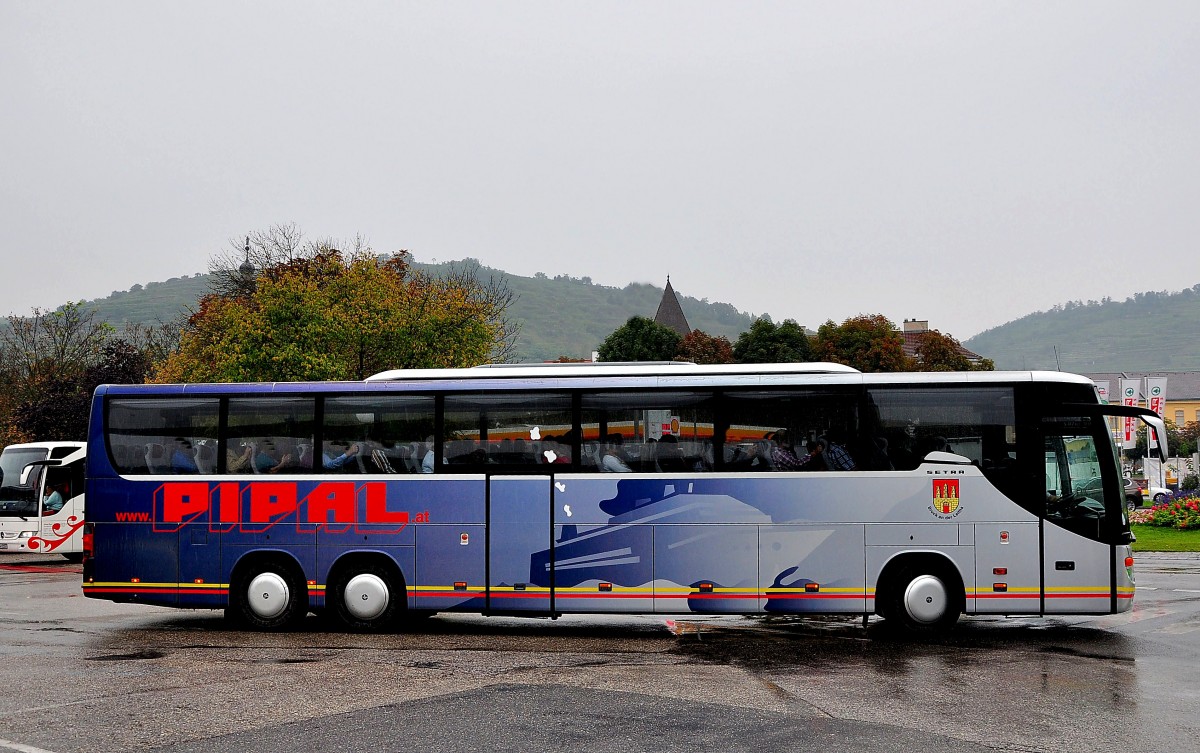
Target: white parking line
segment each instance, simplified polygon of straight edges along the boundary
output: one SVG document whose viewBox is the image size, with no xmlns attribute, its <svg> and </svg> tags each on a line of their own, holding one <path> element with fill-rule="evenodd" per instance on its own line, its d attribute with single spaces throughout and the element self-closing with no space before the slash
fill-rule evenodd
<svg viewBox="0 0 1200 753">
<path fill-rule="evenodd" d="M 5 748 L 23 753 L 52 753 L 51 751 L 6 740 L 0 738 L 0 748 Z"/>
</svg>

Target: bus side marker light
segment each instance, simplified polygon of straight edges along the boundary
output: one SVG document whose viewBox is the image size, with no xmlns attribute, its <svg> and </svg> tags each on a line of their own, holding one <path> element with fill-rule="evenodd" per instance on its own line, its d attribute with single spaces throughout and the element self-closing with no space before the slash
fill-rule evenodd
<svg viewBox="0 0 1200 753">
<path fill-rule="evenodd" d="M 1134 558 L 1132 557 L 1127 557 L 1125 560 L 1125 566 L 1128 567 L 1132 567 L 1134 563 Z"/>
<path fill-rule="evenodd" d="M 601 592 L 612 592 L 612 583 L 602 583 L 604 582 L 598 584 L 598 590 Z"/>
<path fill-rule="evenodd" d="M 993 575 L 1007 575 L 1007 567 L 998 567 L 993 569 Z"/>
<path fill-rule="evenodd" d="M 201 578 L 195 578 L 193 582 L 195 583 L 193 584 L 203 584 L 204 582 L 205 581 Z"/>
<path fill-rule="evenodd" d="M 700 583 L 698 588 L 701 593 L 712 593 L 714 588 L 712 583 L 706 582 Z"/>
<path fill-rule="evenodd" d="M 454 583 L 454 590 L 459 591 L 465 591 L 467 588 L 467 583 L 464 581 L 458 581 Z"/>
<path fill-rule="evenodd" d="M 1010 535 L 1008 531 L 1000 531 L 999 537 L 1002 544 L 1006 544 L 1009 543 Z"/>
<path fill-rule="evenodd" d="M 130 582 L 133 583 L 141 583 L 140 578 L 136 577 L 132 577 Z"/>
<path fill-rule="evenodd" d="M 817 583 L 806 583 L 805 586 L 805 591 L 811 593 L 820 592 L 820 585 Z"/>
<path fill-rule="evenodd" d="M 526 591 L 526 583 L 516 583 L 513 587 L 514 591 Z"/>
<path fill-rule="evenodd" d="M 1007 592 L 1007 583 L 993 583 L 993 592 Z"/>
</svg>

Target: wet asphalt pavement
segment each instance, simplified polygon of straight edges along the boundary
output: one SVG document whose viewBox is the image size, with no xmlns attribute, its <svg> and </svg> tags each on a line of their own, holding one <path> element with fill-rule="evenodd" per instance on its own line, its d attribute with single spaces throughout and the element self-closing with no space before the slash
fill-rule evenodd
<svg viewBox="0 0 1200 753">
<path fill-rule="evenodd" d="M 1190 751 L 1200 749 L 1200 557 L 1140 554 L 1135 608 L 1131 613 L 1098 617 L 1027 619 L 964 618 L 950 639 L 922 644 L 894 636 L 879 619 L 775 618 L 566 617 L 558 620 L 439 615 L 403 633 L 368 637 L 337 632 L 312 615 L 301 633 L 269 634 L 231 631 L 217 612 L 191 612 L 90 600 L 80 594 L 78 568 L 50 555 L 0 558 L 0 751 L 326 751 L 488 750 L 689 751 L 701 750 Z"/>
</svg>

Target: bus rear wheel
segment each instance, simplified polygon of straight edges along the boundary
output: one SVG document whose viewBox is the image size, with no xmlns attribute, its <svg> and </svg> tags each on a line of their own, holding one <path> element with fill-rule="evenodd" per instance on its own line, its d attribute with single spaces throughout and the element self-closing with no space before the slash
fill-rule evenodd
<svg viewBox="0 0 1200 753">
<path fill-rule="evenodd" d="M 395 628 L 405 610 L 406 593 L 402 579 L 389 567 L 373 562 L 365 562 L 348 567 L 338 573 L 331 587 L 334 609 L 341 623 L 351 630 L 362 632 L 376 632 Z"/>
<path fill-rule="evenodd" d="M 307 589 L 305 581 L 295 570 L 280 559 L 271 558 L 258 561 L 241 571 L 230 588 L 230 615 L 238 622 L 260 630 L 281 630 L 296 627 L 307 615 Z"/>
<path fill-rule="evenodd" d="M 945 634 L 956 624 L 962 609 L 962 597 L 953 578 L 949 577 L 942 568 L 907 566 L 900 571 L 890 587 L 884 612 L 885 618 L 892 620 L 908 633 L 927 635 Z"/>
</svg>

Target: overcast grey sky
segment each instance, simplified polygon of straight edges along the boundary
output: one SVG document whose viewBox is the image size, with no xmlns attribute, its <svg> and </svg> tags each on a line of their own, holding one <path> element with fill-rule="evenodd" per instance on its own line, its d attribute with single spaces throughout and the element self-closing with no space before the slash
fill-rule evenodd
<svg viewBox="0 0 1200 753">
<path fill-rule="evenodd" d="M 209 258 L 249 231 L 292 222 L 313 237 L 365 235 L 378 252 L 407 248 L 421 261 L 473 258 L 513 273 L 585 276 L 606 285 L 672 280 L 678 291 L 808 325 L 865 313 L 920 319 L 960 339 L 1057 303 L 1189 287 L 1200 281 L 1196 239 L 1200 225 L 1200 2 L 638 3 L 92 3 L 0 1 L 0 245 L 4 258 L 0 314 L 21 313 L 207 269 Z"/>
</svg>

